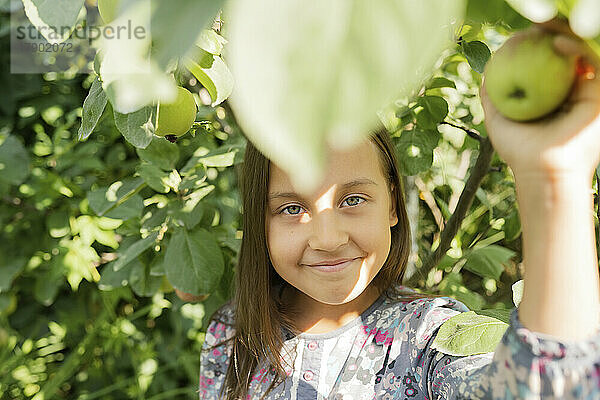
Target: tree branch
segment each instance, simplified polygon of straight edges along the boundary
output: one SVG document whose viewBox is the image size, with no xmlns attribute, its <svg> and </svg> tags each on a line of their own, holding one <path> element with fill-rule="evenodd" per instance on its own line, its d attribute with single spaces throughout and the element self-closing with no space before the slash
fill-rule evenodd
<svg viewBox="0 0 600 400">
<path fill-rule="evenodd" d="M 416 273 L 404 280 L 403 285 L 411 287 L 416 287 L 423 288 L 427 277 L 429 273 L 440 261 L 450 247 L 451 243 L 471 206 L 477 190 L 480 186 L 482 180 L 488 172 L 494 150 L 488 138 L 480 136 L 480 143 L 479 154 L 476 162 L 461 194 L 455 211 L 447 223 L 445 229 L 441 232 L 440 243 L 436 250 L 428 255 L 425 259 L 421 268 Z"/>
<path fill-rule="evenodd" d="M 482 136 L 478 133 L 475 131 L 455 124 L 450 122 L 444 121 L 443 121 L 439 124 L 443 124 L 451 126 L 462 130 L 468 134 L 472 138 L 481 142 L 482 140 Z"/>
</svg>

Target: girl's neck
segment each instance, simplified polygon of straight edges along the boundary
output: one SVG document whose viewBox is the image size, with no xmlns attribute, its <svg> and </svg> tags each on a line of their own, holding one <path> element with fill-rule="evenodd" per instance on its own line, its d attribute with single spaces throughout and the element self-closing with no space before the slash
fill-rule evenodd
<svg viewBox="0 0 600 400">
<path fill-rule="evenodd" d="M 333 331 L 347 324 L 358 317 L 378 299 L 381 293 L 374 285 L 370 285 L 355 299 L 347 303 L 339 305 L 331 305 L 320 302 L 310 297 L 288 284 L 287 283 L 282 291 L 281 302 L 294 311 L 294 322 L 298 330 L 304 333 L 317 334 L 325 333 Z"/>
</svg>

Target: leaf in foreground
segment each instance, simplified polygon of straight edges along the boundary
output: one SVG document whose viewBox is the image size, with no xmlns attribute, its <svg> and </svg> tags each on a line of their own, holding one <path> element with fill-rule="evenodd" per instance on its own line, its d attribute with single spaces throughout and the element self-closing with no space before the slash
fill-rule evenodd
<svg viewBox="0 0 600 400">
<path fill-rule="evenodd" d="M 509 325 L 501 321 L 491 317 L 477 314 L 473 311 L 461 313 L 449 319 L 442 324 L 433 343 L 432 347 L 446 354 L 457 356 L 463 356 L 493 352 L 501 340 L 505 332 Z"/>
</svg>

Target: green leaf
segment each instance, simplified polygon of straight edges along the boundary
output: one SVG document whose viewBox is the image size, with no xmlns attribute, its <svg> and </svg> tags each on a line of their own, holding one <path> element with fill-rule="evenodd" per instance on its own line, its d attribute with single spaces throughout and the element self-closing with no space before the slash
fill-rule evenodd
<svg viewBox="0 0 600 400">
<path fill-rule="evenodd" d="M 459 259 L 458 259 L 451 257 L 447 254 L 444 255 L 444 256 L 436 266 L 437 269 L 442 270 L 454 266 Z"/>
<path fill-rule="evenodd" d="M 212 293 L 218 285 L 224 270 L 224 262 L 222 252 L 217 242 L 211 233 L 201 228 L 189 232 L 183 228 L 179 228 L 172 235 L 167 248 L 165 258 L 165 267 L 167 279 L 176 288 L 184 292 L 196 295 Z"/>
<path fill-rule="evenodd" d="M 430 130 L 413 130 L 407 131 L 403 131 L 400 137 L 395 140 L 395 146 L 398 158 L 400 168 L 402 175 L 415 175 L 430 168 L 433 162 L 433 151 L 437 144 L 440 138 L 440 134 L 436 131 Z"/>
<path fill-rule="evenodd" d="M 521 226 L 520 219 L 519 215 L 517 211 L 513 209 L 509 215 L 505 219 L 504 230 L 506 237 L 506 241 L 511 241 L 516 239 L 520 235 L 521 231 Z"/>
<path fill-rule="evenodd" d="M 15 135 L 8 135 L 0 146 L 0 183 L 4 183 L 10 185 L 19 185 L 29 176 L 30 170 L 30 159 L 27 151 L 21 142 L 17 138 Z"/>
<path fill-rule="evenodd" d="M 169 174 L 160 169 L 157 165 L 142 162 L 136 167 L 136 171 L 137 175 L 141 176 L 144 180 L 151 188 L 160 193 L 169 193 L 170 187 L 165 182 L 168 178 Z"/>
<path fill-rule="evenodd" d="M 465 41 L 461 41 L 461 47 L 462 51 L 466 58 L 471 68 L 480 73 L 484 73 L 484 68 L 491 55 L 490 51 L 486 44 L 480 41 L 473 41 L 469 42 Z"/>
<path fill-rule="evenodd" d="M 122 181 L 117 181 L 109 186 L 93 190 L 87 193 L 87 197 L 91 209 L 99 216 L 105 216 L 110 218 L 123 219 L 140 216 L 143 208 L 143 199 L 136 193 L 146 185 L 142 178 L 129 178 Z"/>
<path fill-rule="evenodd" d="M 171 212 L 174 219 L 179 220 L 190 230 L 194 228 L 201 220 L 204 214 L 205 210 L 200 201 L 201 200 L 215 189 L 215 185 L 205 185 L 184 197 L 182 201 L 174 202 L 169 205 L 172 210 Z"/>
<path fill-rule="evenodd" d="M 512 285 L 513 298 L 513 302 L 516 308 L 517 307 L 518 307 L 521 301 L 523 292 L 524 285 L 524 281 L 523 280 L 519 280 Z"/>
<path fill-rule="evenodd" d="M 228 41 L 212 29 L 203 29 L 197 39 L 195 44 L 202 49 L 211 54 L 216 55 L 221 55 L 224 45 Z"/>
<path fill-rule="evenodd" d="M 464 312 L 452 317 L 443 323 L 440 327 L 433 342 L 432 347 L 445 354 L 456 356 L 466 356 L 494 352 L 509 325 L 501 321 L 494 318 L 482 315 L 478 315 L 473 311 Z"/>
<path fill-rule="evenodd" d="M 224 61 L 218 56 L 209 53 L 201 48 L 196 46 L 196 50 L 193 58 L 186 58 L 184 62 L 185 66 L 208 91 L 212 100 L 211 106 L 213 107 L 219 104 L 229 97 L 233 89 L 234 80 L 232 75 Z"/>
<path fill-rule="evenodd" d="M 491 317 L 499 320 L 507 324 L 510 324 L 510 317 L 513 309 L 484 309 L 482 310 L 473 310 L 476 314 Z"/>
<path fill-rule="evenodd" d="M 177 162 L 180 156 L 179 148 L 163 138 L 157 137 L 155 136 L 146 148 L 136 148 L 136 152 L 141 159 L 149 163 L 153 164 L 166 171 L 170 171 L 174 169 Z"/>
<path fill-rule="evenodd" d="M 34 290 L 34 296 L 37 301 L 46 306 L 50 306 L 54 301 L 64 281 L 63 257 L 54 257 L 49 269 L 43 272 L 36 273 L 36 278 Z"/>
<path fill-rule="evenodd" d="M 83 140 L 87 139 L 94 129 L 104 110 L 107 103 L 107 97 L 103 90 L 100 80 L 96 77 L 91 86 L 88 95 L 84 101 L 82 113 L 82 121 L 78 133 L 78 140 Z"/>
<path fill-rule="evenodd" d="M 456 88 L 455 82 L 451 80 L 443 77 L 436 77 L 427 85 L 427 89 L 439 88 L 446 87 Z"/>
<path fill-rule="evenodd" d="M 46 225 L 48 229 L 50 236 L 54 238 L 58 238 L 66 236 L 70 231 L 69 219 L 69 215 L 66 210 L 63 209 L 59 210 L 50 211 L 46 219 Z"/>
<path fill-rule="evenodd" d="M 2 262 L 0 265 L 0 293 L 6 292 L 11 288 L 12 282 L 15 278 L 23 269 L 26 264 L 26 259 L 22 258 L 10 259 L 12 260 Z"/>
<path fill-rule="evenodd" d="M 500 276 L 504 270 L 504 266 L 515 254 L 515 252 L 509 249 L 496 245 L 491 245 L 481 248 L 476 248 L 469 252 L 466 258 L 464 268 L 482 277 L 492 278 L 499 281 Z"/>
<path fill-rule="evenodd" d="M 198 168 L 199 164 L 205 167 L 227 167 L 235 164 L 236 160 L 236 155 L 244 149 L 241 145 L 225 145 L 206 153 L 206 148 L 201 148 L 197 149 L 193 156 L 189 159 L 181 170 L 181 174 L 185 176 L 191 174 L 194 169 Z"/>
<path fill-rule="evenodd" d="M 485 299 L 479 294 L 467 288 L 463 283 L 462 276 L 458 273 L 452 272 L 445 275 L 441 282 L 439 284 L 440 293 L 450 296 L 465 304 L 470 309 L 481 309 L 486 303 Z"/>
<path fill-rule="evenodd" d="M 131 273 L 134 263 L 132 262 L 123 268 L 118 271 L 117 272 L 114 268 L 115 261 L 111 261 L 103 266 L 101 272 L 101 278 L 98 284 L 99 289 L 104 291 L 108 290 L 112 290 L 119 287 L 125 286 L 128 284 Z"/>
<path fill-rule="evenodd" d="M 85 0 L 63 0 L 59 2 L 40 0 L 23 0 L 24 9 L 27 16 L 31 22 L 50 44 L 60 43 L 68 39 L 75 24 L 80 11 Z"/>
<path fill-rule="evenodd" d="M 203 164 L 197 163 L 194 168 L 187 170 L 185 175 L 183 179 L 178 188 L 180 191 L 197 189 L 207 178 L 206 169 Z"/>
<path fill-rule="evenodd" d="M 241 0 L 228 2 L 224 16 L 227 32 L 226 60 L 236 80 L 230 103 L 243 130 L 258 148 L 286 172 L 297 185 L 309 188 L 316 183 L 326 164 L 324 148 L 326 143 L 336 143 L 341 148 L 364 139 L 379 122 L 377 112 L 398 98 L 413 95 L 432 72 L 442 51 L 454 45 L 452 37 L 463 19 L 465 1 L 412 0 L 397 0 L 382 2 L 368 2 L 357 0 L 329 1 L 319 2 L 307 7 L 305 2 L 298 0 L 279 1 L 271 0 Z"/>
<path fill-rule="evenodd" d="M 137 148 L 146 148 L 153 139 L 155 115 L 155 107 L 147 106 L 132 113 L 126 114 L 122 114 L 113 109 L 115 124 L 127 141 Z"/>
<path fill-rule="evenodd" d="M 131 245 L 125 249 L 119 251 L 120 255 L 116 260 L 113 269 L 116 271 L 118 271 L 129 263 L 135 259 L 142 253 L 154 245 L 158 236 L 159 232 L 154 232 L 143 239 L 139 240 Z"/>
<path fill-rule="evenodd" d="M 154 295 L 160 287 L 162 282 L 162 278 L 151 275 L 150 271 L 150 267 L 145 265 L 138 261 L 132 267 L 129 280 L 131 287 L 138 296 L 146 297 Z"/>
<path fill-rule="evenodd" d="M 444 98 L 437 96 L 423 96 L 418 99 L 418 104 L 424 108 L 417 114 L 417 123 L 421 129 L 435 129 L 439 123 L 440 123 L 444 120 L 448 113 L 448 104 Z"/>
<path fill-rule="evenodd" d="M 159 254 L 153 259 L 150 265 L 150 274 L 153 276 L 161 276 L 165 275 L 164 260 L 164 256 L 163 254 Z"/>
</svg>

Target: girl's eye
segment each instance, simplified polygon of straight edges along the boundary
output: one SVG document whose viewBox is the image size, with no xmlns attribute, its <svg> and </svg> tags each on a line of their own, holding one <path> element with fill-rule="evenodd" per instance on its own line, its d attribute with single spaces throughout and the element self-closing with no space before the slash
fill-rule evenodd
<svg viewBox="0 0 600 400">
<path fill-rule="evenodd" d="M 299 215 L 300 215 L 300 209 L 302 209 L 302 207 L 298 205 L 291 205 L 286 207 L 279 211 L 279 214 L 294 215 L 294 216 Z M 361 203 L 356 200 L 361 200 L 366 201 L 363 197 L 357 196 L 348 196 L 343 202 L 347 202 L 349 206 L 353 207 Z M 285 210 L 291 210 L 290 213 L 284 213 Z M 294 210 L 297 209 L 298 213 L 292 212 L 291 211 L 292 210 Z M 353 199 L 356 201 L 347 201 L 351 199 Z"/>
</svg>

